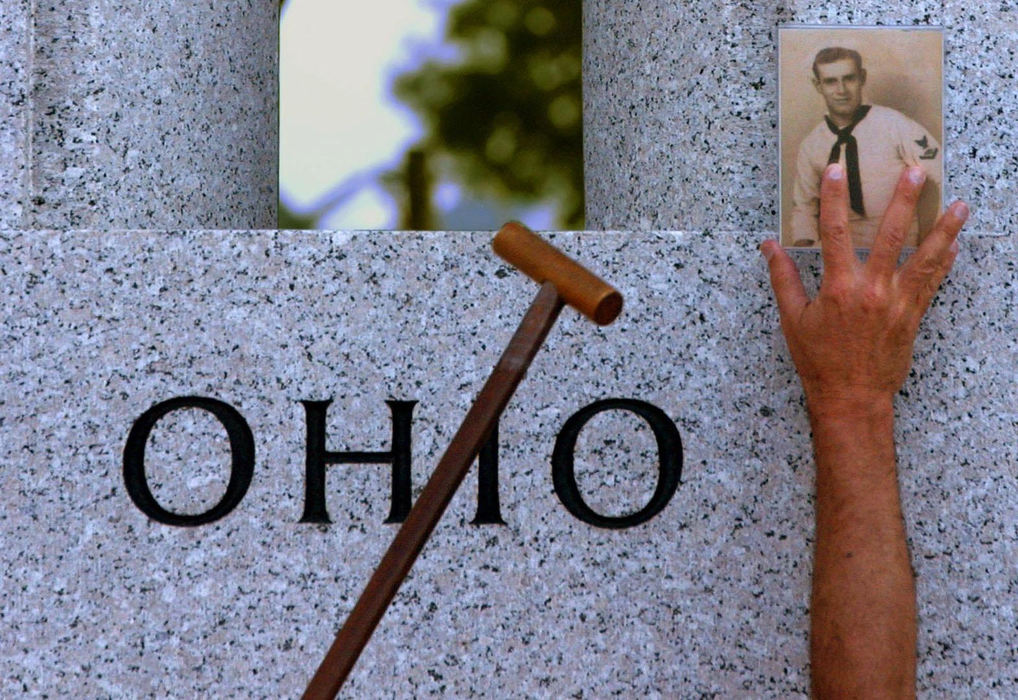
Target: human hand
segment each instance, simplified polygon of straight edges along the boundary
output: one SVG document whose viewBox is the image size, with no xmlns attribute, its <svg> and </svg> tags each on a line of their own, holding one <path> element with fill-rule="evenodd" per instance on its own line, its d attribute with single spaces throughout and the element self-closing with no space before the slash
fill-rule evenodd
<svg viewBox="0 0 1018 700">
<path fill-rule="evenodd" d="M 848 224 L 848 192 L 843 167 L 834 163 L 825 170 L 821 185 L 820 228 L 824 272 L 818 296 L 809 300 L 794 262 L 775 240 L 766 241 L 760 248 L 769 266 L 771 282 L 779 309 L 782 329 L 812 413 L 865 411 L 878 405 L 889 406 L 907 376 L 912 358 L 912 347 L 922 317 L 959 251 L 956 238 L 970 211 L 964 202 L 955 202 L 940 218 L 915 253 L 899 269 L 897 262 L 912 221 L 925 176 L 920 167 L 907 168 L 902 174 L 865 264 L 856 257 Z"/>
</svg>

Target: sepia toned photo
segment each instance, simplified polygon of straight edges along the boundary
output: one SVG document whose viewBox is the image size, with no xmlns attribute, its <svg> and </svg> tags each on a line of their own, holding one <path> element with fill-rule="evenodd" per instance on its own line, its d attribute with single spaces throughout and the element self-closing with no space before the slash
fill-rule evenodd
<svg viewBox="0 0 1018 700">
<path fill-rule="evenodd" d="M 928 178 L 905 246 L 916 246 L 932 226 L 941 208 L 943 177 L 943 32 L 938 28 L 785 26 L 778 30 L 781 244 L 791 248 L 818 248 L 819 184 L 827 164 L 841 162 L 847 175 L 850 196 L 849 225 L 856 248 L 869 248 L 904 167 L 921 166 Z"/>
</svg>

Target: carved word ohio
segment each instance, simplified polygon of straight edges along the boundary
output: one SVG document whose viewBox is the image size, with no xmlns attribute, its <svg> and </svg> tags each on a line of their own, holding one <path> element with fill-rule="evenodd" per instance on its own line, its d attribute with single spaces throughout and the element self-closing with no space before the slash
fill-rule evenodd
<svg viewBox="0 0 1018 700">
<path fill-rule="evenodd" d="M 123 475 L 128 495 L 140 510 L 159 523 L 178 526 L 198 526 L 216 521 L 231 512 L 243 500 L 253 477 L 255 458 L 254 436 L 245 418 L 232 405 L 212 398 L 188 396 L 169 399 L 152 406 L 135 421 L 128 435 L 124 451 Z M 682 440 L 674 422 L 657 406 L 635 399 L 614 398 L 597 401 L 577 411 L 566 421 L 557 436 L 551 460 L 554 489 L 563 506 L 578 519 L 593 526 L 618 529 L 632 527 L 648 521 L 663 510 L 679 486 L 683 462 Z M 181 409 L 199 409 L 209 412 L 226 428 L 231 454 L 231 471 L 225 494 L 215 506 L 200 514 L 180 514 L 169 511 L 157 502 L 148 484 L 145 471 L 145 449 L 154 426 L 164 416 Z M 657 444 L 659 473 L 656 488 L 648 503 L 636 512 L 622 516 L 609 516 L 596 512 L 584 501 L 577 484 L 574 468 L 574 451 L 579 433 L 594 416 L 609 409 L 632 412 L 650 425 Z M 331 401 L 301 401 L 306 415 L 306 462 L 304 508 L 300 523 L 330 523 L 325 494 L 326 468 L 342 464 L 379 464 L 391 467 L 391 508 L 385 523 L 401 523 L 411 509 L 411 423 L 416 401 L 386 400 L 391 416 L 391 450 L 375 452 L 326 450 L 326 414 Z M 505 524 L 500 511 L 498 488 L 498 425 L 479 454 L 477 510 L 472 524 Z"/>
</svg>

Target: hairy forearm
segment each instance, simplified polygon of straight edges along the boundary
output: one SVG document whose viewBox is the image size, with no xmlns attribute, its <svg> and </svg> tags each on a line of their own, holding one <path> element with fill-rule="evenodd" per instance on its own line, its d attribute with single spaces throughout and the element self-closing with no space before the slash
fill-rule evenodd
<svg viewBox="0 0 1018 700">
<path fill-rule="evenodd" d="M 811 625 L 811 658 L 814 695 L 821 697 L 914 697 L 915 691 L 916 649 L 916 597 L 898 490 L 893 435 L 893 399 L 907 378 L 918 324 L 958 253 L 957 236 L 968 215 L 968 205 L 956 201 L 941 217 L 915 253 L 899 266 L 898 262 L 924 181 L 923 171 L 915 166 L 902 172 L 865 264 L 856 257 L 848 224 L 849 196 L 844 167 L 831 163 L 824 172 L 820 188 L 819 224 L 824 273 L 818 294 L 810 300 L 792 258 L 773 240 L 762 245 L 780 313 L 782 329 L 809 405 L 817 465 L 816 492 L 817 523 Z"/>
<path fill-rule="evenodd" d="M 813 689 L 816 697 L 914 697 L 916 653 L 916 608 L 914 583 L 900 505 L 893 438 L 893 407 L 891 397 L 874 400 L 851 402 L 811 401 L 810 410 L 817 466 L 816 489 L 817 527 L 811 617 L 811 654 Z"/>
</svg>

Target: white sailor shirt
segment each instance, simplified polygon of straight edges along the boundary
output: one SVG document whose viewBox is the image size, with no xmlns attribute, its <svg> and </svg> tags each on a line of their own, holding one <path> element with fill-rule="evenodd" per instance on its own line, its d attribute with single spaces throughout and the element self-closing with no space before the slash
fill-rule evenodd
<svg viewBox="0 0 1018 700">
<path fill-rule="evenodd" d="M 874 104 L 864 118 L 857 123 L 851 132 L 858 144 L 860 178 L 865 216 L 849 209 L 849 224 L 855 247 L 871 247 L 880 222 L 896 188 L 903 167 L 916 165 L 922 167 L 929 181 L 939 186 L 942 181 L 943 156 L 941 146 L 926 129 L 896 110 Z M 824 120 L 801 142 L 797 162 L 797 174 L 793 191 L 793 205 L 790 242 L 809 241 L 814 245 L 819 242 L 818 226 L 820 182 L 832 149 L 838 138 Z M 906 245 L 916 245 L 918 226 L 914 220 Z M 846 149 L 842 147 L 840 161 L 844 167 Z"/>
</svg>

